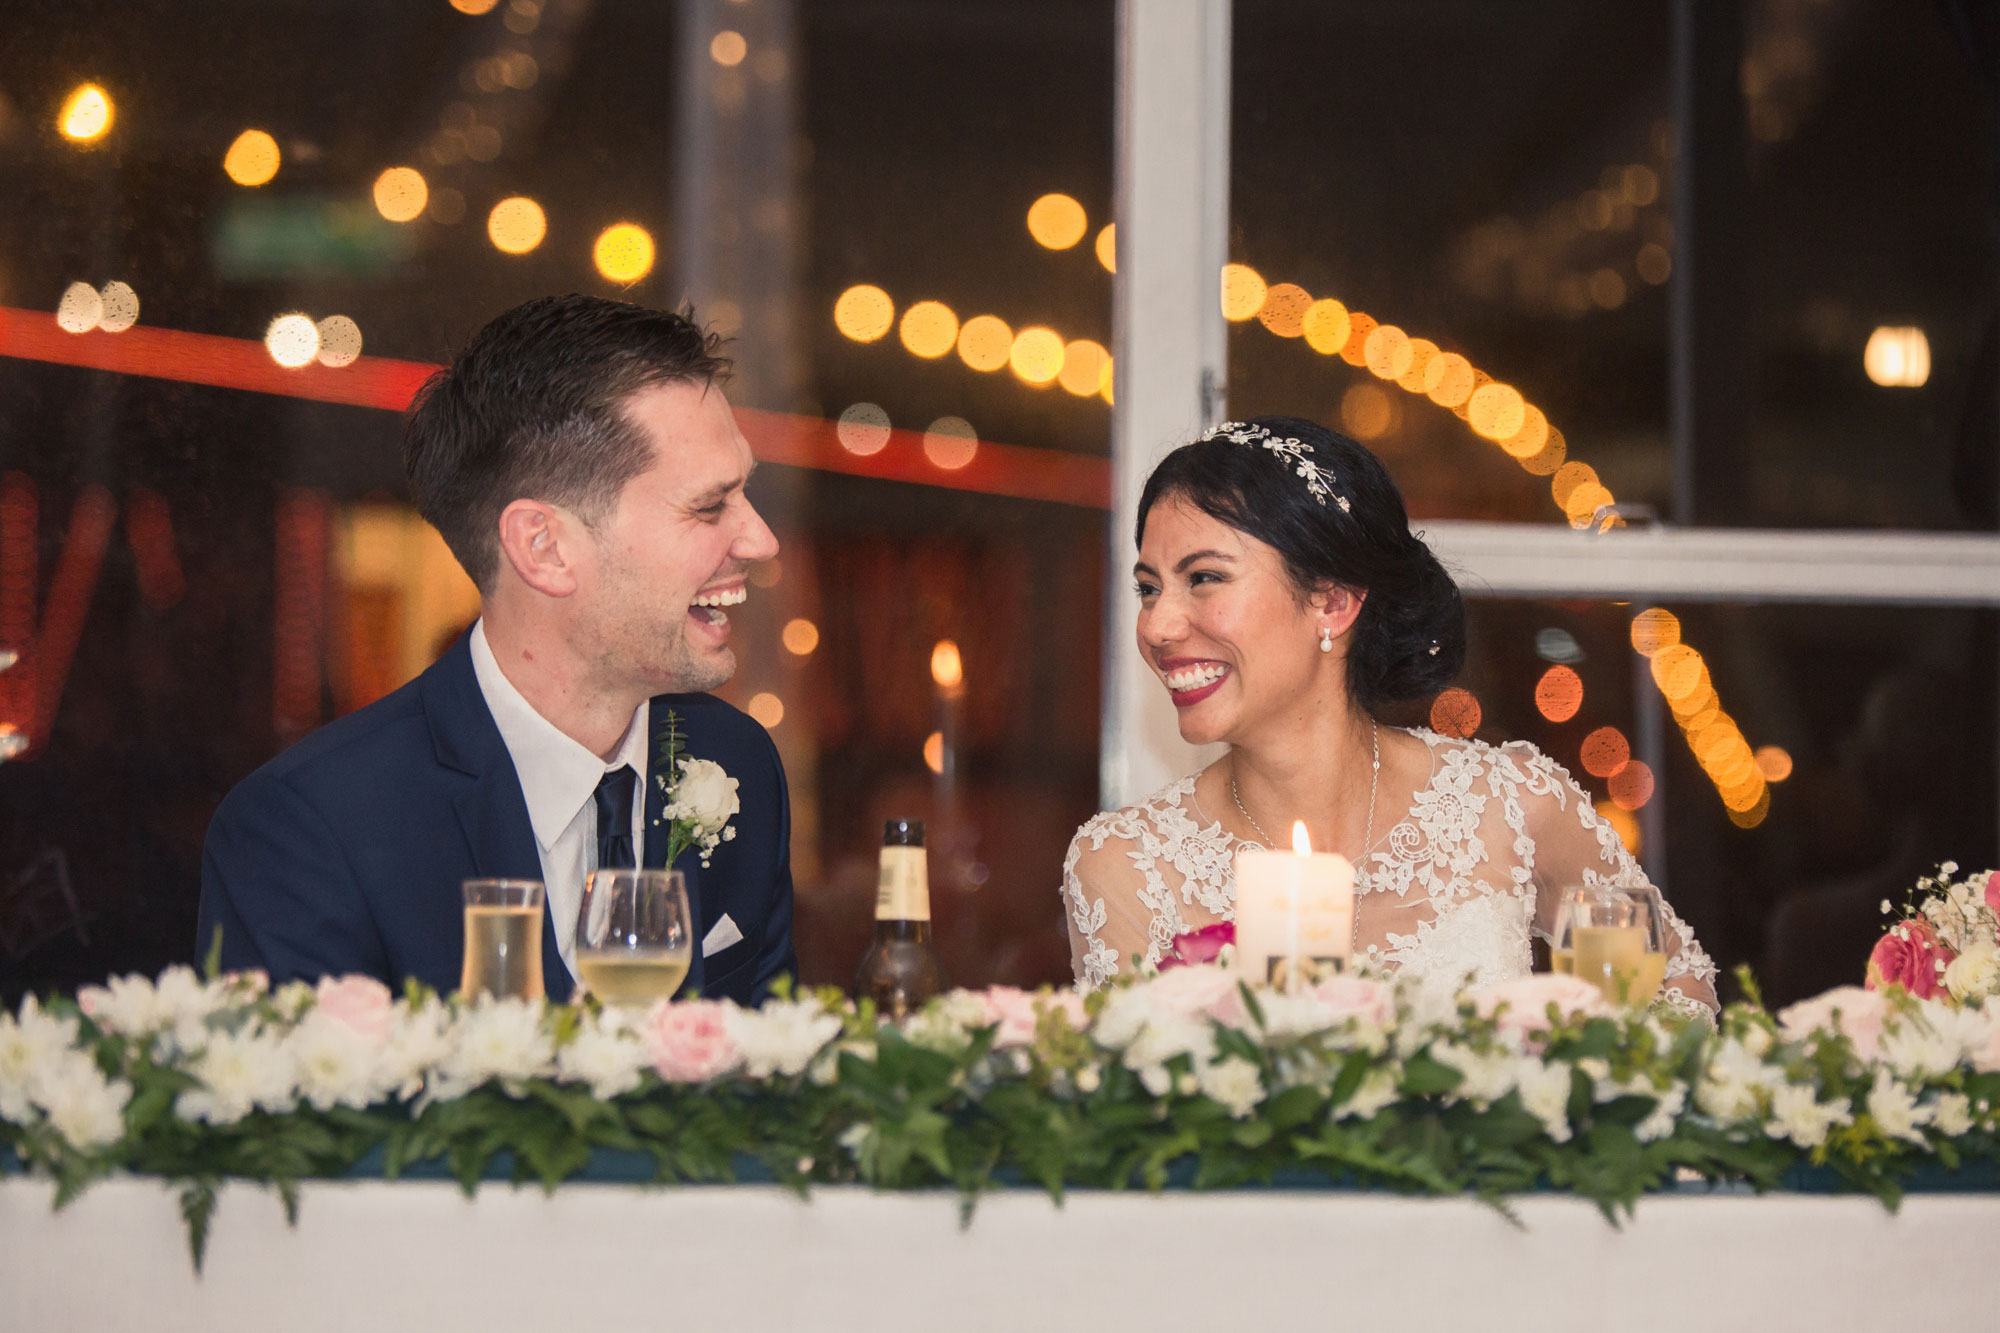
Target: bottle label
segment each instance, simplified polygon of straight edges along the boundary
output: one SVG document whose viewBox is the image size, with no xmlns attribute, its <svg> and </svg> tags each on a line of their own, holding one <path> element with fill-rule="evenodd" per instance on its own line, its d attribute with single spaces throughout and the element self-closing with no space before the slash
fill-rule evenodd
<svg viewBox="0 0 2000 1333">
<path fill-rule="evenodd" d="M 877 920 L 904 920 L 928 922 L 931 918 L 929 903 L 926 851 L 922 847 L 888 846 L 882 848 L 875 915 Z"/>
</svg>

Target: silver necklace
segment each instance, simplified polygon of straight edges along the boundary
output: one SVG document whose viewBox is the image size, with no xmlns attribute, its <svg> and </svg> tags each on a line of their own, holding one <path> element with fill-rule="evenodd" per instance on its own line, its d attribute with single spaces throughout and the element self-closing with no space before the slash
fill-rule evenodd
<svg viewBox="0 0 2000 1333">
<path fill-rule="evenodd" d="M 1372 774 L 1367 819 L 1361 848 L 1355 863 L 1358 868 L 1372 843 L 1372 832 L 1380 773 L 1379 725 L 1371 720 Z M 1234 763 L 1232 758 L 1230 782 L 1232 797 L 1243 817 L 1258 834 L 1267 849 L 1275 849 L 1275 843 L 1250 814 L 1241 800 L 1234 772 Z"/>
</svg>

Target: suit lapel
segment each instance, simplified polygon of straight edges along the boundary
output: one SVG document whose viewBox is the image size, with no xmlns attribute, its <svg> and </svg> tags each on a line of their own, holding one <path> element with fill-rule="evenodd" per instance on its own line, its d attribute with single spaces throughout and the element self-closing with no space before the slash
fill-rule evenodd
<svg viewBox="0 0 2000 1333">
<path fill-rule="evenodd" d="M 649 712 L 650 756 L 646 787 L 645 866 L 655 868 L 678 868 L 684 872 L 693 937 L 689 972 L 680 993 L 684 995 L 702 987 L 704 974 L 701 947 L 710 925 L 702 891 L 699 857 L 692 851 L 683 852 L 676 867 L 665 866 L 669 834 L 663 815 L 665 797 L 659 777 L 665 776 L 670 783 L 673 775 L 665 771 L 668 704 L 657 696 L 651 703 Z M 685 742 L 685 722 L 683 718 L 683 737 Z"/>
</svg>

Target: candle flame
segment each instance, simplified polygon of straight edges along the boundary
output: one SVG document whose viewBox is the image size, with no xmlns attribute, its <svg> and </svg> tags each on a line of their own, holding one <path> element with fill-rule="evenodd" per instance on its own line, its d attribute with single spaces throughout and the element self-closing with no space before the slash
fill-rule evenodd
<svg viewBox="0 0 2000 1333">
<path fill-rule="evenodd" d="M 1295 821 L 1293 833 L 1293 845 L 1295 852 L 1301 855 L 1310 855 L 1312 850 L 1306 826 L 1302 821 Z"/>
</svg>

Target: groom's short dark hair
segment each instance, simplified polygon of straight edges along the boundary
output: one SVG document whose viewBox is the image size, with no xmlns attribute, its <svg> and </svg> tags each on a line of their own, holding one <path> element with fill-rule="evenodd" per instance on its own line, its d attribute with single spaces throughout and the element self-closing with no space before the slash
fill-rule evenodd
<svg viewBox="0 0 2000 1333">
<path fill-rule="evenodd" d="M 499 559 L 498 518 L 507 505 L 525 496 L 561 506 L 591 525 L 608 513 L 625 483 L 651 465 L 650 442 L 622 411 L 623 401 L 642 388 L 669 383 L 713 384 L 728 374 L 718 335 L 702 331 L 689 311 L 673 312 L 573 294 L 532 300 L 498 316 L 482 328 L 453 362 L 430 377 L 418 392 L 405 428 L 405 472 L 414 501 L 483 593 L 491 591 Z"/>
</svg>

